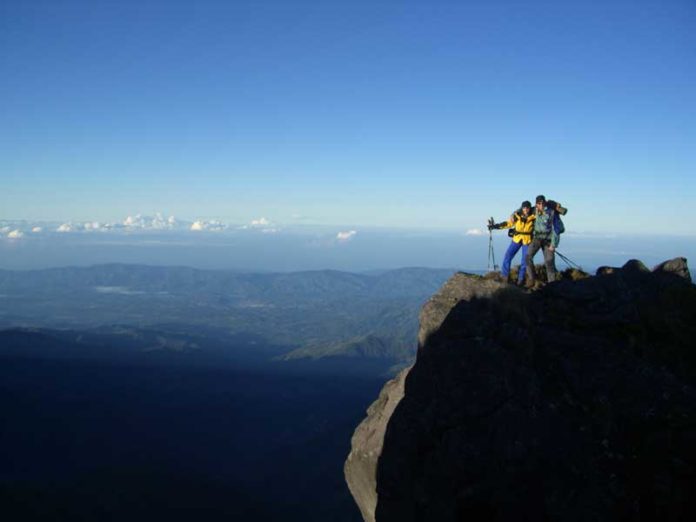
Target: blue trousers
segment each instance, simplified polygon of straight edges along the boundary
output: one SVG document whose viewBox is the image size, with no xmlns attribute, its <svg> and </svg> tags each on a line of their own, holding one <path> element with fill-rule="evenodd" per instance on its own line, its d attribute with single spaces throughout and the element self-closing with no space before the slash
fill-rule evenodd
<svg viewBox="0 0 696 522">
<path fill-rule="evenodd" d="M 522 249 L 521 261 L 518 278 L 518 282 L 524 282 L 526 269 L 526 261 L 528 249 L 528 245 L 525 245 L 511 241 L 511 242 L 505 254 L 502 266 L 502 277 L 508 277 L 513 259 L 519 250 Z"/>
</svg>

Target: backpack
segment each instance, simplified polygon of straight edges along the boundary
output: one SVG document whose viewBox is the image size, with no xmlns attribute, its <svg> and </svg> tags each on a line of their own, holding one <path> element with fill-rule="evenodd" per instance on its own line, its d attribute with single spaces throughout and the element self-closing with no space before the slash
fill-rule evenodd
<svg viewBox="0 0 696 522">
<path fill-rule="evenodd" d="M 559 235 L 565 232 L 565 227 L 558 213 L 554 211 L 553 224 L 553 229 L 556 234 Z"/>
<path fill-rule="evenodd" d="M 546 209 L 553 214 L 552 222 L 553 230 L 557 236 L 565 232 L 565 227 L 563 222 L 559 214 L 556 210 L 558 203 L 552 200 L 548 200 L 546 204 Z"/>
</svg>

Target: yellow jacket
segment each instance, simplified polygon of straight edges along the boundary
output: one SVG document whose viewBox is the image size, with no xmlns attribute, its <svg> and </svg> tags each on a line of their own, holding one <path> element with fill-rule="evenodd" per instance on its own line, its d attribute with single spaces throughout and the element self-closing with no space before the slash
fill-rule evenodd
<svg viewBox="0 0 696 522">
<path fill-rule="evenodd" d="M 501 224 L 500 228 L 505 229 L 514 228 L 515 233 L 512 237 L 512 241 L 518 243 L 525 245 L 529 245 L 532 241 L 532 234 L 534 227 L 534 223 L 536 216 L 532 213 L 525 217 L 523 216 L 521 212 L 515 212 L 507 222 Z"/>
</svg>

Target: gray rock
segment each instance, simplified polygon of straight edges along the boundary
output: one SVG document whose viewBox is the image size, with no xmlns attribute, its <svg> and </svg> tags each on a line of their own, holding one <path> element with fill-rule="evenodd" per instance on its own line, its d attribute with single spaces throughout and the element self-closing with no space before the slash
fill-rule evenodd
<svg viewBox="0 0 696 522">
<path fill-rule="evenodd" d="M 344 472 L 351 493 L 359 507 L 365 521 L 374 522 L 374 514 L 377 506 L 376 473 L 376 462 L 381 454 L 384 438 L 384 428 L 404 393 L 404 383 L 410 367 L 403 370 L 383 387 L 378 399 L 370 407 L 367 412 L 367 417 L 358 427 L 355 431 L 351 441 L 352 449 L 345 463 Z"/>
<path fill-rule="evenodd" d="M 464 274 L 456 274 L 423 307 L 416 364 L 387 385 L 353 436 L 351 453 L 345 465 L 346 479 L 366 521 L 553 520 L 692 520 L 696 515 L 696 384 L 696 288 L 683 275 L 689 268 L 672 259 L 651 272 L 636 260 L 599 277 L 553 283 L 536 292 L 526 293 L 507 285 Z"/>
<path fill-rule="evenodd" d="M 644 263 L 639 260 L 632 259 L 627 262 L 623 265 L 622 270 L 629 271 L 649 272 L 649 270 Z"/>
<path fill-rule="evenodd" d="M 404 393 L 404 384 L 411 367 L 401 372 L 385 385 L 379 397 L 368 410 L 366 419 L 360 424 L 354 433 L 351 443 L 352 449 L 343 468 L 348 486 L 362 513 L 364 520 L 373 522 L 375 510 L 377 506 L 377 461 L 382 452 L 382 448 L 386 426 Z M 452 308 L 462 300 L 490 297 L 493 293 L 508 286 L 504 283 L 474 275 L 460 272 L 450 278 L 437 293 L 430 298 L 424 305 L 420 315 L 419 350 L 425 345 L 430 335 L 438 330 Z"/>
<path fill-rule="evenodd" d="M 489 297 L 498 290 L 509 287 L 504 283 L 499 281 L 461 272 L 458 272 L 453 276 L 424 304 L 419 318 L 420 322 L 420 328 L 418 336 L 419 349 L 424 346 L 431 334 L 438 329 L 453 307 L 461 301 Z"/>
<path fill-rule="evenodd" d="M 654 267 L 653 272 L 661 272 L 672 273 L 691 281 L 691 277 L 686 258 L 680 257 L 666 261 Z"/>
</svg>

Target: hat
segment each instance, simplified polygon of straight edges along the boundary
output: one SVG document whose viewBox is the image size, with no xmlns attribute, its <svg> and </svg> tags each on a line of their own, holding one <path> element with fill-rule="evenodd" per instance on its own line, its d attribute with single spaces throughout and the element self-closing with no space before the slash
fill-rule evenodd
<svg viewBox="0 0 696 522">
<path fill-rule="evenodd" d="M 536 198 L 536 203 L 545 203 L 546 201 L 546 199 L 544 195 L 538 195 Z"/>
<path fill-rule="evenodd" d="M 522 202 L 521 207 L 522 208 L 530 208 L 532 207 L 531 203 L 527 200 L 526 200 Z"/>
</svg>

